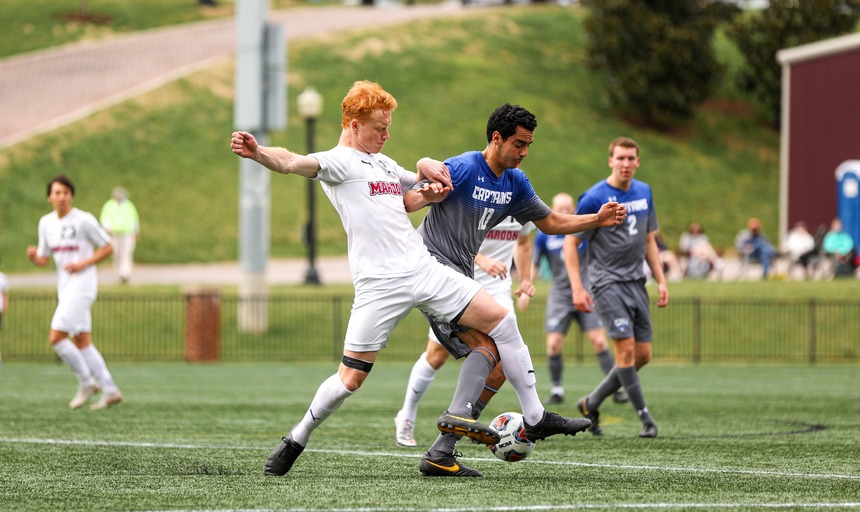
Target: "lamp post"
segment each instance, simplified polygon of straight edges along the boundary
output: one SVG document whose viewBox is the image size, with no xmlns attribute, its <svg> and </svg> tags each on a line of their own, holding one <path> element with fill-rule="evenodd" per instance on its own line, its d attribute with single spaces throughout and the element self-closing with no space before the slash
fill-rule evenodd
<svg viewBox="0 0 860 512">
<path fill-rule="evenodd" d="M 307 138 L 307 154 L 314 153 L 314 131 L 316 119 L 321 115 L 323 104 L 323 96 L 313 88 L 309 86 L 298 96 L 297 100 L 299 113 L 305 121 Z M 320 284 L 321 282 L 315 265 L 316 253 L 315 214 L 315 193 L 313 180 L 307 180 L 308 203 L 308 221 L 306 227 L 305 238 L 308 245 L 308 267 L 305 278 L 305 284 Z"/>
</svg>

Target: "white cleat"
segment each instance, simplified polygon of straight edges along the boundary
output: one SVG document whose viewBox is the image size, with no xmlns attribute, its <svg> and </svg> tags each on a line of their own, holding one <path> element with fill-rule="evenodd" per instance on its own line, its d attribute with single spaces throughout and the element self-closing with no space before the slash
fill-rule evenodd
<svg viewBox="0 0 860 512">
<path fill-rule="evenodd" d="M 416 447 L 416 442 L 414 438 L 414 421 L 406 417 L 402 417 L 399 411 L 394 420 L 396 429 L 395 438 L 397 444 L 402 447 Z"/>
<path fill-rule="evenodd" d="M 69 404 L 70 409 L 74 410 L 79 408 L 88 403 L 93 396 L 100 391 L 96 383 L 88 386 L 79 386 L 78 391 Z"/>
<path fill-rule="evenodd" d="M 103 410 L 113 405 L 120 404 L 123 400 L 123 395 L 118 389 L 116 392 L 105 394 L 95 403 L 90 406 L 91 410 Z"/>
</svg>

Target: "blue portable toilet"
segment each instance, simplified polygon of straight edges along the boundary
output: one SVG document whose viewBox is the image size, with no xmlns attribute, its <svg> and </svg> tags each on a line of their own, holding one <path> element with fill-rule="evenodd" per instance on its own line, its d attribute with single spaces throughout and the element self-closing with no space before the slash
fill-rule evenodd
<svg viewBox="0 0 860 512">
<path fill-rule="evenodd" d="M 860 246 L 860 160 L 848 160 L 838 166 L 835 173 L 837 184 L 838 203 L 837 214 L 843 224 L 844 231 L 851 235 L 855 245 L 855 254 Z"/>
</svg>

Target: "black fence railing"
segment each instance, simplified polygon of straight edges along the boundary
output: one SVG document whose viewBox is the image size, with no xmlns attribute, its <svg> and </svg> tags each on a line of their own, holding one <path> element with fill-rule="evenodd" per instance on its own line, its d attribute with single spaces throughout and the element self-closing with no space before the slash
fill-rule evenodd
<svg viewBox="0 0 860 512">
<path fill-rule="evenodd" d="M 190 322 L 216 325 L 217 359 L 229 361 L 339 360 L 352 297 L 333 295 L 274 296 L 250 301 L 236 296 L 217 295 L 216 311 L 209 310 L 204 317 L 192 317 L 192 300 L 182 295 L 111 295 L 103 292 L 93 307 L 93 340 L 109 360 L 155 361 L 186 361 L 188 344 L 212 341 L 196 339 Z M 710 362 L 737 360 L 804 362 L 857 362 L 860 358 L 860 301 L 793 300 L 675 299 L 668 308 L 652 308 L 654 331 L 654 359 L 667 361 Z M 4 361 L 46 361 L 56 358 L 48 342 L 48 331 L 57 299 L 51 295 L 14 296 L 13 306 L 5 317 L 0 335 L 0 352 Z M 428 328 L 421 314 L 414 310 L 396 329 L 381 357 L 390 360 L 410 361 L 425 349 Z M 534 358 L 545 356 L 544 302 L 536 299 L 525 313 L 518 313 L 520 328 Z M 593 356 L 584 335 L 574 331 L 569 334 L 564 357 L 581 362 Z"/>
</svg>

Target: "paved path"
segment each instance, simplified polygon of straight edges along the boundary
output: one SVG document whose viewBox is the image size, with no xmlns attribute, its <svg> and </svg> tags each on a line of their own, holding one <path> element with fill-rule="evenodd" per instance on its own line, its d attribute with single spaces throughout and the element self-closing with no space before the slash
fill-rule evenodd
<svg viewBox="0 0 860 512">
<path fill-rule="evenodd" d="M 164 265 L 146 264 L 135 264 L 131 285 L 177 285 L 189 287 L 200 286 L 238 286 L 243 278 L 239 262 L 220 262 L 205 264 L 168 264 Z M 306 259 L 269 259 L 265 278 L 269 285 L 291 285 L 303 283 L 308 266 Z M 321 257 L 316 262 L 317 271 L 323 284 L 337 284 L 352 283 L 347 256 Z M 7 274 L 11 289 L 56 287 L 56 273 L 52 264 L 48 269 L 26 274 Z M 110 262 L 99 265 L 99 276 L 100 284 L 114 284 L 119 282 L 117 276 Z"/>
<path fill-rule="evenodd" d="M 235 22 L 230 18 L 146 31 L 95 41 L 88 41 L 0 60 L 0 148 L 11 146 L 36 134 L 52 130 L 211 64 L 221 59 L 231 58 L 235 53 Z M 465 11 L 458 3 L 406 6 L 394 3 L 384 3 L 377 7 L 345 6 L 302 8 L 269 12 L 268 20 L 284 24 L 287 41 L 340 30 L 367 28 L 399 23 L 421 18 L 456 15 Z"/>
</svg>

